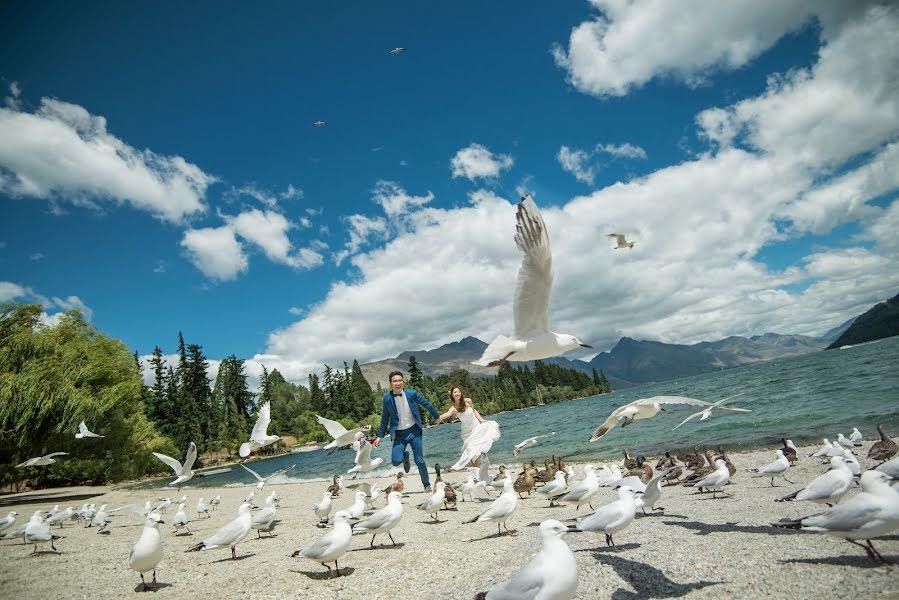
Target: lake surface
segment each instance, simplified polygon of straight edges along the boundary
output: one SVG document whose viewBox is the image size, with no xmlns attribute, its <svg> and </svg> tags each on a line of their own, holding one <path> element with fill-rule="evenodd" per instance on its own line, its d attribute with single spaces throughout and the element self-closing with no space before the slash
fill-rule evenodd
<svg viewBox="0 0 899 600">
<path fill-rule="evenodd" d="M 892 436 L 899 434 L 899 336 L 842 349 L 819 352 L 659 383 L 641 385 L 613 393 L 489 416 L 499 423 L 502 435 L 490 452 L 491 465 L 534 460 L 539 464 L 551 455 L 566 455 L 577 461 L 621 458 L 624 447 L 633 455 L 648 454 L 694 446 L 723 445 L 727 450 L 779 445 L 781 436 L 789 438 L 798 444 L 818 442 L 824 437 L 834 440 L 839 432 L 847 436 L 857 426 L 868 440 L 876 436 L 876 425 L 881 422 Z M 692 406 L 667 405 L 666 412 L 623 428 L 617 426 L 597 443 L 586 442 L 591 433 L 615 408 L 640 398 L 661 395 L 687 396 L 712 402 L 737 393 L 743 394 L 730 405 L 753 410 L 749 413 L 714 411 L 712 417 L 701 423 L 697 418 L 672 432 L 672 428 L 696 410 Z M 354 452 L 347 450 L 326 455 L 322 450 L 288 454 L 250 464 L 262 476 L 296 463 L 296 468 L 289 474 L 276 477 L 270 483 L 325 479 L 353 467 Z M 428 429 L 424 433 L 425 456 L 432 471 L 435 463 L 447 466 L 457 461 L 461 450 L 460 426 L 458 422 Z M 236 465 L 229 473 L 191 480 L 190 487 L 255 485 L 255 478 Z M 525 450 L 519 458 L 511 457 L 512 448 L 526 438 L 553 431 L 557 434 Z M 378 469 L 375 474 L 395 473 L 398 469 L 390 465 L 390 443 L 387 439 L 371 456 L 384 458 L 387 468 Z M 171 479 L 149 482 L 139 487 L 159 487 Z M 419 483 L 413 463 L 413 482 Z"/>
</svg>

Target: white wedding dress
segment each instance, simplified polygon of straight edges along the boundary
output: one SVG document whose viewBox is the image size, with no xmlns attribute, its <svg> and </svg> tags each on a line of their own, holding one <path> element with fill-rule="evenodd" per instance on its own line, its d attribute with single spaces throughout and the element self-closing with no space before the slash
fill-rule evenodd
<svg viewBox="0 0 899 600">
<path fill-rule="evenodd" d="M 479 424 L 471 407 L 462 412 L 456 412 L 461 424 L 461 433 L 463 441 L 462 453 L 459 460 L 450 468 L 454 470 L 461 470 L 466 468 L 471 460 L 489 451 L 495 441 L 501 437 L 498 422 L 486 420 Z"/>
</svg>

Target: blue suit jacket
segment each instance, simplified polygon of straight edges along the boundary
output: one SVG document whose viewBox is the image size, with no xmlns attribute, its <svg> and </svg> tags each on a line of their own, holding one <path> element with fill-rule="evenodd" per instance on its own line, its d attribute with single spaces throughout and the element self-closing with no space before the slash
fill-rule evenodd
<svg viewBox="0 0 899 600">
<path fill-rule="evenodd" d="M 384 393 L 383 400 L 382 417 L 378 435 L 379 438 L 384 437 L 389 423 L 389 432 L 392 439 L 399 423 L 399 417 L 394 398 L 392 389 Z M 422 395 L 413 389 L 405 388 L 404 393 L 416 424 L 423 429 L 420 412 L 417 405 L 423 406 L 435 418 L 439 417 L 439 413 L 429 401 Z"/>
</svg>

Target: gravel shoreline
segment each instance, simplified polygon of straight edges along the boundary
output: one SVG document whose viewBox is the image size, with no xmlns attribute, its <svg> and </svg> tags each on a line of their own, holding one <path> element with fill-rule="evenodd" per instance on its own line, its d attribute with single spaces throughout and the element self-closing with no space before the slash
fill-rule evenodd
<svg viewBox="0 0 899 600">
<path fill-rule="evenodd" d="M 350 551 L 339 561 L 343 577 L 328 579 L 326 569 L 317 562 L 288 555 L 324 534 L 311 510 L 329 484 L 320 482 L 268 485 L 257 497 L 257 504 L 273 489 L 282 497 L 274 538 L 257 539 L 255 531 L 237 547 L 239 560 L 233 561 L 227 548 L 187 554 L 185 550 L 231 520 L 251 487 L 184 488 L 193 536 L 176 536 L 171 521 L 176 507 L 169 508 L 163 527 L 164 558 L 156 572 L 161 585 L 152 597 L 173 599 L 212 598 L 356 598 L 374 595 L 410 598 L 436 593 L 447 599 L 468 599 L 515 574 L 540 548 L 536 525 L 545 518 L 562 518 L 590 512 L 588 506 L 551 508 L 542 496 L 525 497 L 507 523 L 517 534 L 497 537 L 495 525 L 487 523 L 462 524 L 488 507 L 489 498 L 475 494 L 474 502 L 460 502 L 456 510 L 441 511 L 439 524 L 415 507 L 424 497 L 416 472 L 407 477 L 403 519 L 392 535 L 399 545 L 369 548 L 370 536 L 355 535 Z M 665 510 L 642 516 L 614 537 L 620 551 L 607 548 L 602 534 L 572 533 L 564 537 L 577 557 L 579 576 L 578 598 L 787 598 L 792 599 L 899 598 L 899 568 L 871 563 L 861 548 L 827 536 L 771 528 L 770 521 L 816 513 L 821 507 L 809 502 L 776 503 L 772 500 L 796 490 L 828 468 L 818 459 L 807 458 L 817 447 L 800 448 L 800 460 L 787 474 L 795 484 L 755 477 L 747 470 L 773 461 L 774 450 L 757 450 L 729 455 L 738 470 L 727 490 L 734 497 L 716 500 L 682 486 L 665 487 L 659 503 Z M 141 579 L 127 567 L 128 552 L 142 530 L 142 520 L 135 514 L 115 517 L 109 535 L 98 535 L 96 529 L 66 524 L 56 545 L 63 553 L 28 556 L 33 547 L 18 540 L 0 541 L 0 590 L 6 598 L 120 598 L 134 593 Z M 156 493 L 176 498 L 175 489 L 125 491 L 105 488 L 92 502 L 116 507 L 129 503 L 142 504 Z M 195 520 L 194 506 L 201 495 L 207 502 L 218 493 L 223 501 L 210 519 Z M 898 531 L 874 544 L 889 560 L 899 560 Z M 55 501 L 15 505 L 19 524 L 24 524 L 34 510 L 51 508 Z M 594 508 L 615 499 L 615 491 L 602 489 L 593 502 Z M 346 490 L 333 502 L 342 509 L 352 502 Z M 856 452 L 863 467 L 874 466 L 863 459 L 871 440 Z M 383 477 L 368 480 L 383 488 L 395 478 Z M 465 480 L 462 473 L 451 473 L 445 478 L 453 484 Z"/>
</svg>

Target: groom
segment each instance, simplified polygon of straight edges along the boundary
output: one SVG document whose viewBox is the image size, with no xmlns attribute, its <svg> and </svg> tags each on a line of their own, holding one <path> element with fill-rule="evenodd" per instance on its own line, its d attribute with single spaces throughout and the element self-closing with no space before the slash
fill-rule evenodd
<svg viewBox="0 0 899 600">
<path fill-rule="evenodd" d="M 377 437 L 371 440 L 372 445 L 377 448 L 388 427 L 393 443 L 391 459 L 393 466 L 403 463 L 405 472 L 409 472 L 410 466 L 408 452 L 405 447 L 411 444 L 413 454 L 425 491 L 431 492 L 428 472 L 423 452 L 422 435 L 423 429 L 418 405 L 422 406 L 430 412 L 434 418 L 439 418 L 439 413 L 425 397 L 413 389 L 405 390 L 403 374 L 399 371 L 393 371 L 389 376 L 391 391 L 384 393 L 381 423 Z"/>
</svg>

